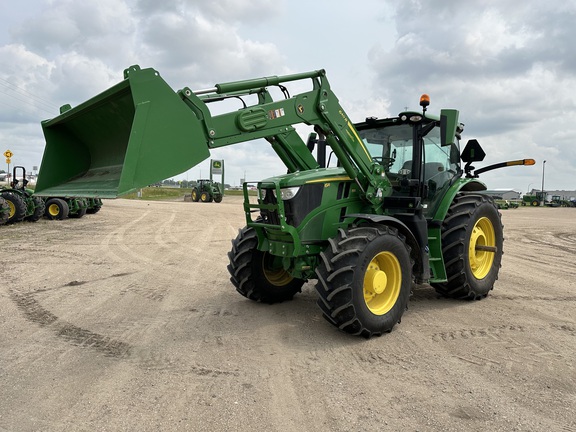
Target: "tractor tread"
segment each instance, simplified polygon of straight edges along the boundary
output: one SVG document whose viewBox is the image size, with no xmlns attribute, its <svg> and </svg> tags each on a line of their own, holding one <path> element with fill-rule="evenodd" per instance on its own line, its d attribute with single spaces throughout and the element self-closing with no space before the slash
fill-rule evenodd
<svg viewBox="0 0 576 432">
<path fill-rule="evenodd" d="M 410 254 L 410 247 L 406 244 L 405 239 L 395 228 L 383 225 L 355 226 L 347 230 L 340 229 L 335 238 L 330 239 L 328 247 L 320 254 L 320 265 L 315 269 L 318 280 L 316 287 L 318 297 L 317 304 L 326 320 L 344 332 L 354 335 L 360 335 L 366 338 L 383 334 L 391 331 L 395 324 L 399 323 L 401 315 L 405 309 L 405 304 L 402 305 L 400 313 L 389 317 L 385 326 L 368 324 L 363 312 L 358 311 L 355 305 L 353 282 L 354 275 L 365 247 L 372 241 L 383 236 L 391 236 L 402 242 L 409 258 Z M 404 296 L 400 302 L 407 302 L 409 296 Z M 412 260 L 408 258 L 411 273 Z"/>
<path fill-rule="evenodd" d="M 455 198 L 442 225 L 442 234 L 443 254 L 447 276 L 447 282 L 432 284 L 437 292 L 446 297 L 465 300 L 478 300 L 486 297 L 498 278 L 498 271 L 501 266 L 502 244 L 503 240 L 501 217 L 496 205 L 490 197 L 484 194 L 460 192 Z M 477 280 L 471 275 L 468 267 L 467 245 L 469 241 L 469 235 L 468 231 L 483 214 L 490 218 L 494 228 L 498 250 L 494 262 L 493 268 L 483 280 Z"/>
</svg>

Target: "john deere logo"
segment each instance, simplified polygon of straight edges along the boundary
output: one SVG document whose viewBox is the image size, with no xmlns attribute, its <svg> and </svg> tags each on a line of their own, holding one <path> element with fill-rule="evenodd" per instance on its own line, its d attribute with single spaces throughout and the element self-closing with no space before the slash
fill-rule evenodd
<svg viewBox="0 0 576 432">
<path fill-rule="evenodd" d="M 219 161 L 214 161 L 213 163 L 213 167 L 216 168 L 221 168 L 221 162 Z"/>
</svg>

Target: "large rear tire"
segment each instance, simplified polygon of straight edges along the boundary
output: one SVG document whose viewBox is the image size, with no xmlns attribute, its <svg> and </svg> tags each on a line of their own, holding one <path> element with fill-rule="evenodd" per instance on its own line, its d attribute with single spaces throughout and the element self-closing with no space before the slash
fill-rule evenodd
<svg viewBox="0 0 576 432">
<path fill-rule="evenodd" d="M 193 202 L 198 202 L 200 198 L 200 195 L 198 189 L 194 187 L 191 192 L 191 198 Z"/>
<path fill-rule="evenodd" d="M 382 225 L 368 225 L 347 229 L 340 229 L 336 237 L 329 240 L 330 245 L 320 255 L 321 259 L 316 271 L 318 278 L 317 289 L 319 296 L 318 304 L 322 311 L 325 319 L 344 332 L 365 337 L 379 336 L 383 333 L 391 331 L 400 320 L 407 307 L 412 285 L 412 269 L 413 263 L 410 257 L 410 248 L 406 243 L 405 238 L 394 228 Z"/>
<path fill-rule="evenodd" d="M 461 299 L 478 300 L 486 297 L 498 278 L 503 252 L 503 227 L 500 214 L 492 199 L 486 195 L 475 193 L 460 193 L 455 198 L 442 225 L 442 236 L 443 254 L 447 276 L 447 282 L 433 285 L 437 292 L 447 297 Z"/>
<path fill-rule="evenodd" d="M 232 248 L 228 255 L 230 262 L 227 268 L 231 276 L 230 280 L 240 294 L 249 299 L 259 302 L 271 304 L 291 300 L 296 293 L 300 292 L 305 280 L 292 277 L 282 266 L 282 259 L 261 251 L 257 249 L 258 241 L 256 231 L 252 228 L 245 227 L 239 231 L 237 238 L 232 241 Z"/>
<path fill-rule="evenodd" d="M 9 191 L 5 191 L 0 194 L 6 201 L 8 205 L 9 209 L 9 217 L 7 223 L 13 223 L 22 221 L 25 217 L 27 208 L 25 200 L 21 196 L 14 192 Z"/>
</svg>

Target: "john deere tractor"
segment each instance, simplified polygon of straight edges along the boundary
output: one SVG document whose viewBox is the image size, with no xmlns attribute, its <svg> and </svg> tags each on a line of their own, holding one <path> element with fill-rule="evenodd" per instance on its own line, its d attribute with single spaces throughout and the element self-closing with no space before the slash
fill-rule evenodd
<svg viewBox="0 0 576 432">
<path fill-rule="evenodd" d="M 209 179 L 201 179 L 197 180 L 197 184 L 192 189 L 191 195 L 192 201 L 197 202 L 199 201 L 204 202 L 213 202 L 219 203 L 222 201 L 223 195 L 220 184 Z"/>
<path fill-rule="evenodd" d="M 286 166 L 286 172 L 253 184 L 243 184 L 246 226 L 240 229 L 228 255 L 231 283 L 241 295 L 258 302 L 275 303 L 292 299 L 307 281 L 315 280 L 320 311 L 326 320 L 344 332 L 369 337 L 391 331 L 406 309 L 413 284 L 429 283 L 443 296 L 471 300 L 483 299 L 492 290 L 501 266 L 503 235 L 500 214 L 477 174 L 502 166 L 535 164 L 531 159 L 505 162 L 476 170 L 471 164 L 483 160 L 484 152 L 474 139 L 460 152 L 462 128 L 457 109 L 442 109 L 438 115 L 428 114 L 429 98 L 423 95 L 419 110 L 401 112 L 396 117 L 381 119 L 372 117 L 353 125 L 331 88 L 324 70 L 216 84 L 213 88 L 194 91 L 189 88 L 173 91 L 156 70 L 132 66 L 124 71 L 124 81 L 76 107 L 63 106 L 59 116 L 42 122 L 46 145 L 37 186 L 37 194 L 113 198 L 187 170 L 209 157 L 211 149 L 264 138 Z M 209 104 L 226 99 L 243 101 L 239 109 L 213 116 Z M 286 86 L 295 81 L 309 82 L 310 90 L 291 95 Z M 306 124 L 313 129 L 305 142 L 294 129 L 294 124 Z M 257 202 L 250 202 L 248 189 L 257 187 Z"/>
<path fill-rule="evenodd" d="M 14 166 L 12 180 L 9 187 L 2 188 L 0 191 L 0 196 L 5 200 L 8 205 L 8 218 L 7 223 L 12 223 L 24 220 L 35 222 L 43 216 L 45 207 L 44 202 L 41 198 L 33 195 L 33 191 L 27 187 L 28 181 L 25 168 L 21 166 Z M 18 172 L 21 172 L 20 181 L 17 176 Z"/>
</svg>

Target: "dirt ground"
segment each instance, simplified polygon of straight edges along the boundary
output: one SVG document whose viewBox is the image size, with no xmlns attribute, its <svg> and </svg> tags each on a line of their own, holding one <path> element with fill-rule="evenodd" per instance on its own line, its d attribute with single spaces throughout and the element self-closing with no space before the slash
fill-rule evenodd
<svg viewBox="0 0 576 432">
<path fill-rule="evenodd" d="M 293 301 L 271 306 L 252 302 L 237 294 L 230 282 L 226 268 L 230 241 L 245 222 L 240 197 L 226 197 L 221 204 L 108 200 L 98 214 L 62 221 L 42 221 L 0 227 L 1 275 L 0 297 L 0 431 L 453 431 L 576 431 L 576 307 L 576 208 L 524 208 L 502 211 L 506 239 L 503 265 L 494 292 L 483 301 L 465 302 L 439 298 L 430 286 L 417 287 L 402 321 L 391 334 L 366 340 L 341 333 L 321 318 L 312 282 Z"/>
</svg>

